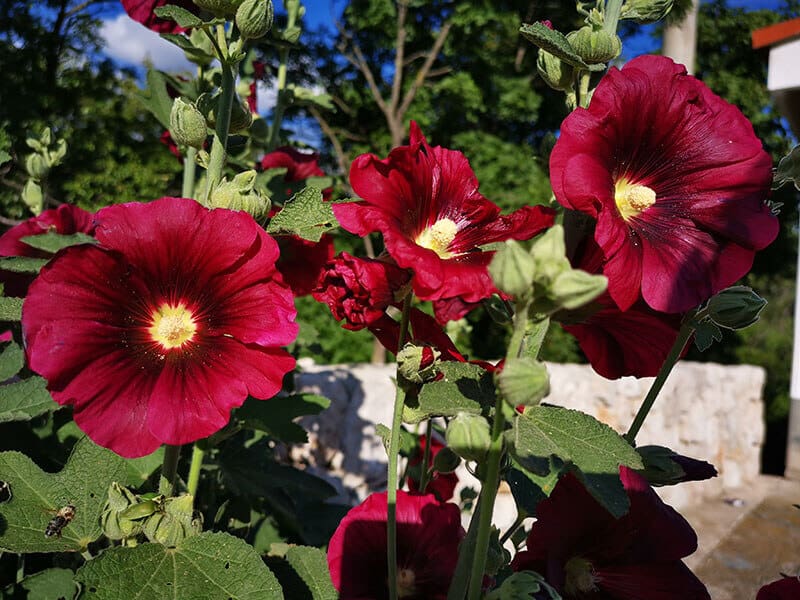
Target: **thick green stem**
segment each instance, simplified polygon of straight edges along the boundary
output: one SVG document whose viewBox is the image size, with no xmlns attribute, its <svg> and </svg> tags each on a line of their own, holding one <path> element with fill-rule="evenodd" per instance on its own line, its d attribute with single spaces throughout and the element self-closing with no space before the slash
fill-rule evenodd
<svg viewBox="0 0 800 600">
<path fill-rule="evenodd" d="M 186 155 L 184 158 L 182 188 L 182 197 L 187 198 L 193 198 L 195 181 L 196 163 L 197 149 L 193 147 L 189 147 Z"/>
<path fill-rule="evenodd" d="M 587 71 L 582 71 L 580 76 L 579 85 L 579 107 L 587 108 L 589 104 L 589 89 L 591 77 L 591 72 Z"/>
<path fill-rule="evenodd" d="M 288 50 L 282 49 L 279 54 L 280 59 L 277 76 L 277 100 L 273 115 L 273 121 L 271 127 L 271 133 L 269 142 L 266 150 L 269 152 L 273 151 L 278 145 L 280 137 L 280 128 L 286 106 L 286 97 L 285 93 L 287 73 L 288 54 Z"/>
<path fill-rule="evenodd" d="M 623 437 L 634 447 L 635 439 L 655 401 L 673 368 L 679 359 L 694 330 L 695 319 L 687 318 L 681 327 L 679 334 L 637 413 L 629 430 Z"/>
<path fill-rule="evenodd" d="M 616 33 L 620 14 L 623 2 L 623 0 L 607 0 L 604 13 L 603 29 L 607 32 L 612 33 Z"/>
<path fill-rule="evenodd" d="M 500 544 L 502 545 L 511 538 L 524 521 L 526 515 L 522 514 L 518 514 L 518 516 L 514 522 L 503 535 L 499 539 Z"/>
<path fill-rule="evenodd" d="M 217 104 L 215 132 L 210 155 L 207 173 L 207 184 L 203 202 L 207 204 L 212 192 L 222 179 L 227 157 L 227 142 L 230 124 L 231 111 L 235 94 L 235 81 L 233 67 L 223 61 L 221 66 L 222 76 L 221 95 Z"/>
<path fill-rule="evenodd" d="M 423 453 L 423 457 L 421 465 L 421 471 L 419 489 L 421 495 L 425 493 L 429 479 L 429 475 L 431 471 L 429 468 L 429 464 L 431 455 L 431 448 L 432 442 L 431 438 L 432 434 L 432 419 L 428 419 L 426 433 L 426 445 Z"/>
<path fill-rule="evenodd" d="M 193 447 L 192 457 L 190 465 L 190 469 L 187 482 L 187 490 L 188 494 L 195 497 L 199 481 L 202 464 L 203 462 L 204 452 L 196 443 Z"/>
<path fill-rule="evenodd" d="M 387 583 L 389 590 L 390 600 L 397 600 L 397 535 L 396 506 L 398 482 L 398 462 L 400 435 L 405 397 L 405 390 L 398 377 L 396 396 L 395 400 L 388 456 L 387 513 L 387 556 L 388 574 Z M 407 333 L 412 300 L 412 294 L 408 293 L 403 304 L 397 352 L 404 346 Z"/>
<path fill-rule="evenodd" d="M 177 468 L 181 450 L 181 446 L 170 445 L 166 445 L 162 467 L 159 489 L 159 493 L 166 496 L 174 496 L 177 486 Z"/>
</svg>

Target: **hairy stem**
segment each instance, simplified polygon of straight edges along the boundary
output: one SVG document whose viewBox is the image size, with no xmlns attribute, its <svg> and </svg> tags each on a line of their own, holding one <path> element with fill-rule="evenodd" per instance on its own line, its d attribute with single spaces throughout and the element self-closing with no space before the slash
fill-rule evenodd
<svg viewBox="0 0 800 600">
<path fill-rule="evenodd" d="M 194 443 L 187 484 L 187 488 L 188 494 L 195 497 L 199 481 L 204 455 L 204 451 L 196 444 Z"/>
<path fill-rule="evenodd" d="M 197 149 L 193 147 L 189 147 L 186 155 L 184 158 L 182 188 L 182 198 L 193 198 L 195 179 L 196 163 Z"/>
<path fill-rule="evenodd" d="M 428 466 L 431 458 L 431 448 L 432 442 L 431 438 L 432 434 L 432 419 L 428 419 L 426 431 L 426 445 L 423 453 L 423 457 L 421 465 L 421 471 L 419 488 L 419 492 L 423 494 L 425 493 L 429 480 L 430 471 Z"/>
<path fill-rule="evenodd" d="M 177 468 L 181 450 L 181 446 L 177 445 L 166 445 L 162 467 L 159 488 L 159 493 L 166 496 L 173 496 L 177 488 Z"/>
<path fill-rule="evenodd" d="M 221 182 L 227 158 L 227 141 L 229 132 L 231 113 L 235 91 L 235 80 L 232 66 L 223 62 L 221 66 L 222 76 L 222 92 L 217 104 L 216 125 L 209 161 L 207 175 L 207 183 L 204 200 L 207 205 L 214 188 Z"/>
<path fill-rule="evenodd" d="M 607 0 L 604 13 L 603 29 L 607 32 L 612 33 L 616 33 L 619 17 L 623 2 L 623 0 Z"/>
</svg>

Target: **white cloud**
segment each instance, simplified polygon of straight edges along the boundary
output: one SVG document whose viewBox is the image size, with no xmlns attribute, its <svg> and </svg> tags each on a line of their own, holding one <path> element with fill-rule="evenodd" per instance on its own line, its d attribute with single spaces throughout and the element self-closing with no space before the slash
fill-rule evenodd
<svg viewBox="0 0 800 600">
<path fill-rule="evenodd" d="M 157 69 L 168 72 L 193 71 L 195 66 L 187 60 L 182 50 L 163 39 L 159 35 L 131 19 L 124 12 L 115 18 L 104 21 L 100 29 L 100 35 L 104 41 L 105 53 L 112 58 L 132 66 L 143 66 L 147 60 Z"/>
<path fill-rule="evenodd" d="M 268 82 L 260 81 L 257 82 L 257 112 L 262 115 L 265 115 L 271 112 L 274 108 L 277 101 L 277 89 L 276 80 L 273 76 Z"/>
</svg>

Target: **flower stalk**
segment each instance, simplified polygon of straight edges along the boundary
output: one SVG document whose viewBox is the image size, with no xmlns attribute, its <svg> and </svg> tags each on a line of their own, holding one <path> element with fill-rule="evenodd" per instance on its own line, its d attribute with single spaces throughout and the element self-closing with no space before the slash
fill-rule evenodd
<svg viewBox="0 0 800 600">
<path fill-rule="evenodd" d="M 184 160 L 182 184 L 182 197 L 187 198 L 193 198 L 194 194 L 197 149 L 193 147 L 189 147 Z"/>
<path fill-rule="evenodd" d="M 181 445 L 176 445 L 166 444 L 159 486 L 159 493 L 165 496 L 173 496 L 177 488 L 177 468 L 181 450 Z"/>
<path fill-rule="evenodd" d="M 427 486 L 432 474 L 432 468 L 428 467 L 431 457 L 432 437 L 432 419 L 427 420 L 426 435 L 426 442 L 421 465 L 421 470 L 419 488 L 420 494 L 425 494 Z"/>
<path fill-rule="evenodd" d="M 195 497 L 197 489 L 204 456 L 204 451 L 195 443 L 193 447 L 192 455 L 187 483 L 187 491 L 190 496 Z"/>
</svg>

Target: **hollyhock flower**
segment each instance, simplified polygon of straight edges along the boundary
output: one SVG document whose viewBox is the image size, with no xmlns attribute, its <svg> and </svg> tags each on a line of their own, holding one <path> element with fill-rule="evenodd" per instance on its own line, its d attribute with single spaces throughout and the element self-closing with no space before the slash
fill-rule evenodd
<svg viewBox="0 0 800 600">
<path fill-rule="evenodd" d="M 477 180 L 465 156 L 459 152 L 429 145 L 416 123 L 412 122 L 409 145 L 393 149 L 386 160 L 367 154 L 359 156 L 351 165 L 350 184 L 363 201 L 335 204 L 332 210 L 343 228 L 362 237 L 376 230 L 382 232 L 386 249 L 400 267 L 414 270 L 412 283 L 415 294 L 424 301 L 458 297 L 467 302 L 477 302 L 497 291 L 486 268 L 495 253 L 481 250 L 481 246 L 510 239 L 529 239 L 552 224 L 554 211 L 540 206 L 523 208 L 502 217 L 499 208 L 479 193 Z"/>
<path fill-rule="evenodd" d="M 760 588 L 757 595 L 756 600 L 795 600 L 800 597 L 800 576 L 784 576 L 784 577 Z"/>
<path fill-rule="evenodd" d="M 22 324 L 29 366 L 48 381 L 48 388 L 57 403 L 73 405 L 75 422 L 95 442 L 128 458 L 150 454 L 163 443 L 180 445 L 211 435 L 228 423 L 230 410 L 241 405 L 248 395 L 269 399 L 281 389 L 283 376 L 294 367 L 295 360 L 280 347 L 294 340 L 298 330 L 292 296 L 275 270 L 278 246 L 247 213 L 221 209 L 209 210 L 190 199 L 165 198 L 146 204 L 123 204 L 102 209 L 96 216 L 97 245 L 73 246 L 62 251 L 40 272 L 23 305 Z"/>
<path fill-rule="evenodd" d="M 284 182 L 291 183 L 301 181 L 313 177 L 322 177 L 326 175 L 318 165 L 319 154 L 315 152 L 304 152 L 292 147 L 283 146 L 267 154 L 261 159 L 260 165 L 263 170 L 279 168 L 286 168 L 287 172 L 284 176 Z M 332 192 L 332 188 L 326 188 L 323 192 L 323 197 L 327 200 Z M 291 188 L 286 193 L 291 196 Z"/>
<path fill-rule="evenodd" d="M 63 204 L 57 208 L 46 210 L 39 215 L 15 226 L 4 233 L 0 238 L 0 257 L 19 256 L 38 258 L 50 258 L 51 254 L 34 248 L 22 241 L 23 237 L 43 234 L 52 231 L 59 234 L 68 235 L 79 233 L 85 233 L 91 236 L 94 231 L 93 214 L 73 205 Z M 25 296 L 29 285 L 36 276 L 22 273 L 13 273 L 0 270 L 0 280 L 4 285 L 4 295 L 19 297 Z"/>
<path fill-rule="evenodd" d="M 276 266 L 286 284 L 290 286 L 294 295 L 299 297 L 311 294 L 318 286 L 325 266 L 334 256 L 335 251 L 333 238 L 327 234 L 323 234 L 319 242 L 310 241 L 293 235 L 276 237 L 280 252 Z"/>
<path fill-rule="evenodd" d="M 444 600 L 454 572 L 458 556 L 458 546 L 465 534 L 460 522 L 459 508 L 454 504 L 440 503 L 431 495 L 412 495 L 399 490 L 397 494 L 397 585 L 400 598 L 412 600 Z M 327 557 L 329 569 L 334 586 L 340 593 L 340 600 L 383 600 L 389 598 L 387 582 L 387 492 L 371 494 L 363 503 L 349 511 L 338 526 L 329 543 Z"/>
<path fill-rule="evenodd" d="M 684 67 L 663 56 L 642 56 L 628 62 L 621 71 L 612 67 L 595 90 L 588 109 L 578 108 L 565 119 L 550 161 L 551 179 L 555 197 L 563 206 L 580 211 L 598 219 L 594 236 L 605 256 L 603 272 L 609 279 L 609 293 L 621 311 L 634 305 L 641 294 L 648 305 L 658 311 L 675 313 L 689 310 L 739 279 L 750 270 L 755 252 L 770 244 L 778 234 L 778 222 L 765 203 L 771 180 L 771 161 L 749 123 L 737 108 L 712 93 L 701 81 L 687 75 Z"/>
<path fill-rule="evenodd" d="M 318 301 L 328 305 L 336 321 L 344 320 L 343 327 L 352 330 L 360 330 L 383 317 L 388 306 L 397 304 L 396 294 L 408 281 L 411 275 L 408 271 L 401 269 L 389 261 L 357 258 L 344 251 L 326 264 L 318 286 L 311 294 Z"/>
<path fill-rule="evenodd" d="M 427 483 L 425 492 L 433 494 L 439 500 L 445 502 L 453 498 L 454 490 L 458 483 L 458 477 L 454 472 L 446 473 L 441 473 L 434 471 L 431 478 Z M 408 465 L 410 468 L 421 467 L 427 442 L 427 435 L 422 435 L 419 439 L 419 446 L 415 455 L 409 461 Z M 427 464 L 427 468 L 432 468 L 435 456 L 446 446 L 437 439 L 432 437 L 428 466 Z M 407 479 L 409 490 L 413 493 L 419 492 L 419 479 L 412 476 Z"/>
<path fill-rule="evenodd" d="M 159 7 L 166 5 L 176 5 L 191 12 L 198 13 L 200 9 L 190 0 L 122 0 L 122 4 L 129 17 L 154 31 L 161 33 L 180 33 L 185 30 L 180 27 L 173 21 L 156 17 L 154 10 Z"/>
<path fill-rule="evenodd" d="M 697 544 L 696 534 L 683 517 L 660 499 L 642 476 L 622 465 L 620 476 L 630 501 L 630 511 L 617 520 L 597 502 L 573 474 L 561 478 L 550 496 L 537 506 L 537 518 L 527 538 L 527 550 L 519 553 L 511 563 L 515 571 L 532 570 L 539 572 L 557 589 L 564 599 L 640 600 L 645 597 L 649 600 L 700 600 L 711 599 L 705 587 L 680 560 L 695 551 Z"/>
</svg>

